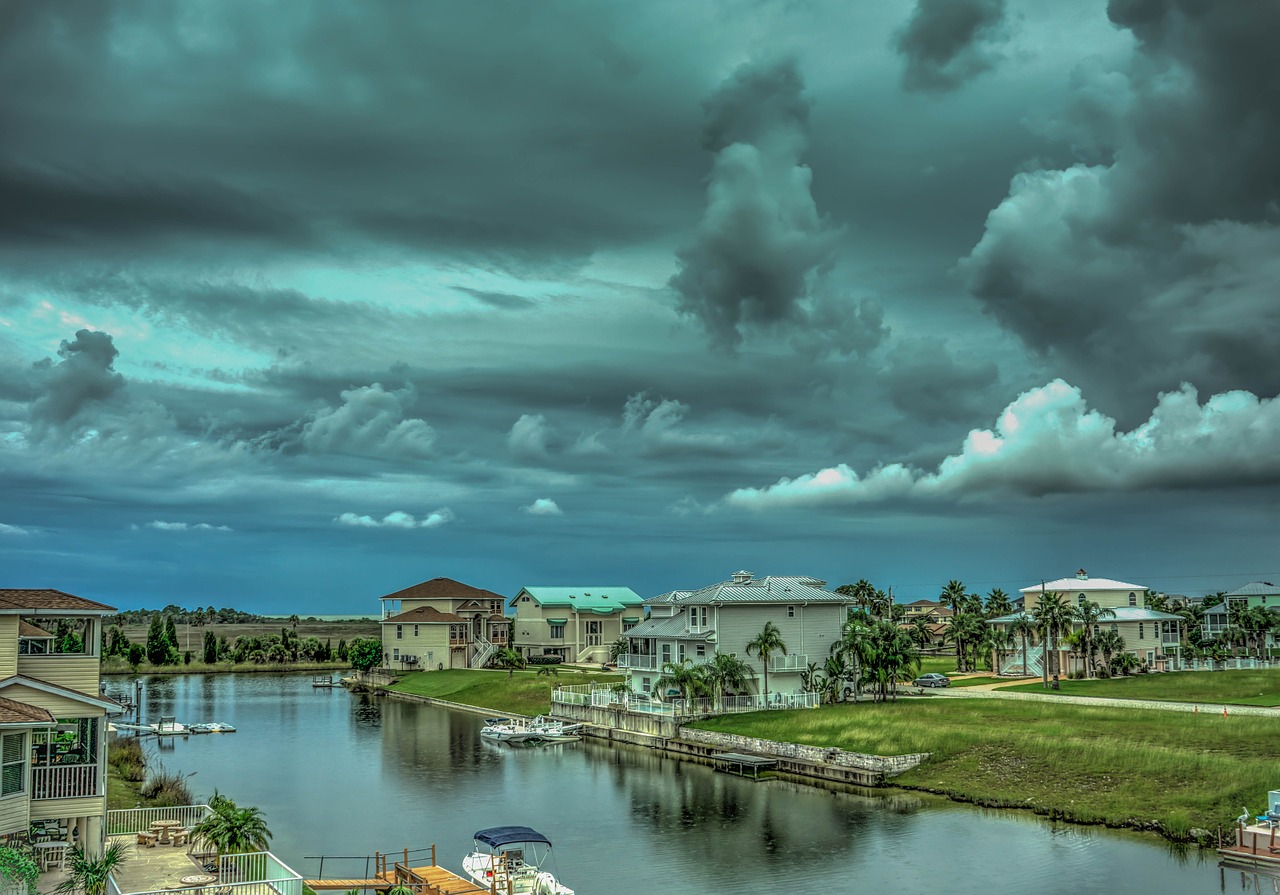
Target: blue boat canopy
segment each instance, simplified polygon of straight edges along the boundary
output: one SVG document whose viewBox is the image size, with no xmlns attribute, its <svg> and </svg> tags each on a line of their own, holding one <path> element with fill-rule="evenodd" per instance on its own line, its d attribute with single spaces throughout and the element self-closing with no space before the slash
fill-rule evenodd
<svg viewBox="0 0 1280 895">
<path fill-rule="evenodd" d="M 477 841 L 495 848 L 514 843 L 542 843 L 550 846 L 551 842 L 542 834 L 526 826 L 502 826 L 480 830 L 475 833 L 473 838 Z"/>
</svg>

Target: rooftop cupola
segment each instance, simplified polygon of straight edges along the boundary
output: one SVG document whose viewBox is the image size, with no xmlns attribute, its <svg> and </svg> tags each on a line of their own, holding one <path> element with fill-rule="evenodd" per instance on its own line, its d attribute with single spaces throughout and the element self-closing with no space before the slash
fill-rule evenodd
<svg viewBox="0 0 1280 895">
<path fill-rule="evenodd" d="M 736 585 L 743 585 L 749 583 L 753 577 L 753 573 L 749 571 L 740 570 L 732 574 L 732 582 Z"/>
<path fill-rule="evenodd" d="M 1076 578 L 1080 580 L 1087 580 L 1089 576 L 1088 575 L 1087 571 L 1083 569 L 1079 569 L 1076 573 Z"/>
</svg>

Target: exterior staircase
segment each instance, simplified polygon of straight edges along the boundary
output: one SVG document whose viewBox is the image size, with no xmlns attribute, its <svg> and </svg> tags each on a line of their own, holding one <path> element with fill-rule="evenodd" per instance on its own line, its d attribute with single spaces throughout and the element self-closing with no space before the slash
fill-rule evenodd
<svg viewBox="0 0 1280 895">
<path fill-rule="evenodd" d="M 469 664 L 470 668 L 484 668 L 492 658 L 496 651 L 494 644 L 482 635 L 476 634 L 473 641 L 475 648 L 475 652 Z"/>
<path fill-rule="evenodd" d="M 1009 675 L 1022 674 L 1029 676 L 1039 676 L 1043 674 L 1044 664 L 1044 649 L 1042 645 L 1028 646 L 1027 655 L 1027 668 L 1023 670 L 1023 661 L 1021 648 L 1016 649 L 1004 662 L 1001 666 L 1000 673 Z"/>
</svg>

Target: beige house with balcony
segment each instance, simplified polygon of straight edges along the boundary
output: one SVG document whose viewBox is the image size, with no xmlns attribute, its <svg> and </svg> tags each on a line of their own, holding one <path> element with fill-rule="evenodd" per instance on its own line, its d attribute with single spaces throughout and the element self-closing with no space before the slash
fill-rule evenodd
<svg viewBox="0 0 1280 895">
<path fill-rule="evenodd" d="M 851 598 L 825 589 L 826 581 L 806 577 L 755 577 L 751 572 L 739 571 L 728 580 L 691 591 L 675 591 L 644 601 L 651 617 L 627 632 L 629 651 L 619 659 L 619 668 L 628 674 L 631 692 L 653 694 L 665 663 L 687 660 L 696 665 L 709 661 L 717 651 L 735 655 L 754 668 L 756 676 L 745 695 L 760 695 L 764 684 L 764 664 L 760 656 L 747 654 L 746 645 L 770 622 L 777 626 L 788 653 L 774 653 L 769 662 L 769 694 L 779 697 L 802 692 L 801 674 L 811 661 L 821 665 L 829 655 L 831 644 L 840 638 L 842 627 L 854 602 Z"/>
<path fill-rule="evenodd" d="M 107 716 L 122 711 L 118 703 L 101 695 L 100 652 L 102 618 L 116 613 L 113 607 L 51 589 L 0 589 L 0 836 L 26 833 L 35 821 L 53 821 L 66 832 L 67 840 L 90 849 L 101 848 L 105 840 Z"/>
<path fill-rule="evenodd" d="M 435 670 L 484 667 L 498 650 L 508 645 L 511 621 L 504 614 L 505 597 L 493 592 L 441 577 L 420 583 L 380 598 L 382 607 L 381 627 L 385 667 L 396 670 Z"/>
<path fill-rule="evenodd" d="M 643 619 L 643 599 L 629 588 L 615 586 L 557 587 L 523 587 L 510 603 L 516 611 L 514 620 L 517 647 L 526 659 L 544 656 L 558 656 L 567 662 L 604 663 L 610 659 L 610 646 Z"/>
</svg>

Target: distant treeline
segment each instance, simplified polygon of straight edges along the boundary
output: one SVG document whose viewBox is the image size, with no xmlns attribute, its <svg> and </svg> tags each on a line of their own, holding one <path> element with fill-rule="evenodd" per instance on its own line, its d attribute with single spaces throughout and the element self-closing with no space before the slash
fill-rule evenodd
<svg viewBox="0 0 1280 895">
<path fill-rule="evenodd" d="M 298 616 L 260 615 L 232 608 L 200 607 L 189 609 L 170 604 L 161 609 L 134 609 L 121 611 L 108 620 L 108 624 L 129 625 L 147 625 L 156 617 L 172 619 L 176 624 L 187 625 L 224 624 L 242 624 L 278 621 L 284 618 L 291 623 L 302 622 L 312 623 L 322 621 L 315 616 Z"/>
<path fill-rule="evenodd" d="M 153 613 L 145 645 L 129 641 L 120 625 L 112 625 L 103 632 L 103 656 L 123 658 L 135 670 L 145 662 L 155 667 L 185 665 L 197 661 L 211 665 L 222 662 L 251 664 L 349 661 L 353 652 L 360 655 L 375 648 L 380 656 L 380 640 L 355 638 L 350 644 L 340 639 L 335 647 L 329 639 L 322 641 L 314 637 L 301 638 L 288 627 L 282 627 L 280 633 L 237 637 L 231 642 L 226 635 L 218 636 L 211 630 L 205 630 L 199 651 L 180 649 L 174 618 Z"/>
</svg>

